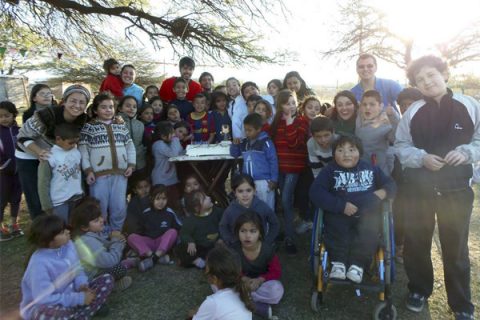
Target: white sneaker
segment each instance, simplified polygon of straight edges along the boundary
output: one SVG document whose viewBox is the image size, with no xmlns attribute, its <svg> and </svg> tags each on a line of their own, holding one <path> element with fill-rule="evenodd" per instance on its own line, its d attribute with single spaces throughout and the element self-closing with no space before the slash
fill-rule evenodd
<svg viewBox="0 0 480 320">
<path fill-rule="evenodd" d="M 302 220 L 298 225 L 295 230 L 297 234 L 303 234 L 312 229 L 313 227 L 313 222 L 309 221 Z"/>
<path fill-rule="evenodd" d="M 332 279 L 346 280 L 346 268 L 344 264 L 340 262 L 332 262 L 332 267 L 329 276 Z"/>
<path fill-rule="evenodd" d="M 353 282 L 358 284 L 362 282 L 363 274 L 363 268 L 360 267 L 355 265 L 351 265 L 348 270 L 346 277 Z"/>
</svg>

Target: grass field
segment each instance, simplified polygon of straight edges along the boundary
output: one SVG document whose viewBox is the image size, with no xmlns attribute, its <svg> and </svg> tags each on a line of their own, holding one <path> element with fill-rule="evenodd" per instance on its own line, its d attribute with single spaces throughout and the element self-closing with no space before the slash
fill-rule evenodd
<svg viewBox="0 0 480 320">
<path fill-rule="evenodd" d="M 109 300 L 110 314 L 106 319 L 184 319 L 189 309 L 199 305 L 207 295 L 212 294 L 202 271 L 194 269 L 182 269 L 176 266 L 156 266 L 153 270 L 142 274 L 135 270 L 129 271 L 134 280 L 132 286 L 125 292 L 112 294 Z M 372 311 L 377 301 L 375 295 L 367 294 L 359 298 L 348 288 L 331 287 L 327 293 L 326 300 L 321 313 L 313 313 L 309 306 L 312 284 L 312 278 L 308 263 L 309 234 L 299 237 L 299 254 L 295 257 L 288 257 L 281 249 L 279 253 L 283 269 L 283 281 L 285 288 L 285 296 L 278 306 L 274 306 L 274 314 L 280 319 L 371 319 Z M 21 297 L 19 286 L 24 269 L 27 250 L 25 236 L 6 242 L 0 243 L 0 319 L 18 319 L 18 307 Z M 393 287 L 394 295 L 393 299 L 398 311 L 399 319 L 453 319 L 447 304 L 443 278 L 443 271 L 438 246 L 434 244 L 432 248 L 432 255 L 435 266 L 435 289 L 427 307 L 421 314 L 414 314 L 405 309 L 404 300 L 406 293 L 406 277 L 402 266 L 398 265 L 396 282 Z M 476 318 L 480 317 L 478 310 L 480 299 L 480 204 L 479 199 L 480 189 L 477 185 L 474 212 L 471 219 L 470 240 L 470 254 L 472 270 L 472 289 L 473 301 L 477 308 Z M 27 229 L 29 222 L 23 205 L 22 209 L 22 225 Z"/>
</svg>

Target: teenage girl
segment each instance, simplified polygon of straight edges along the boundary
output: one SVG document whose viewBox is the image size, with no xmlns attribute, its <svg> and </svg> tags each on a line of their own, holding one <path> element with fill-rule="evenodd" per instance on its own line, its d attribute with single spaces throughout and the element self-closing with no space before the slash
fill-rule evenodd
<svg viewBox="0 0 480 320">
<path fill-rule="evenodd" d="M 134 145 L 136 153 L 136 169 L 137 171 L 145 168 L 146 164 L 146 149 L 143 143 L 144 131 L 144 125 L 141 121 L 136 119 L 137 111 L 138 107 L 136 97 L 127 95 L 122 98 L 118 104 L 117 109 L 118 115 L 122 117 L 125 122 L 125 125 L 128 129 L 129 133 Z"/>
<path fill-rule="evenodd" d="M 135 167 L 135 149 L 127 128 L 124 123 L 118 123 L 114 116 L 114 102 L 112 96 L 105 94 L 95 96 L 91 108 L 96 118 L 84 126 L 82 130 L 78 147 L 82 155 L 82 167 L 86 175 L 86 180 L 90 187 L 90 195 L 98 199 L 101 204 L 103 219 L 107 222 L 107 211 L 109 214 L 109 225 L 113 231 L 121 231 L 126 215 L 126 205 L 125 196 L 127 189 L 127 178 L 130 177 Z"/>
<path fill-rule="evenodd" d="M 334 106 L 331 110 L 330 118 L 331 118 L 334 124 L 335 133 L 340 134 L 349 134 L 353 135 L 355 132 L 356 121 L 359 105 L 353 93 L 347 90 L 339 92 L 335 95 L 334 100 Z"/>
<path fill-rule="evenodd" d="M 213 205 L 211 198 L 207 196 L 204 192 L 199 190 L 189 192 L 185 197 L 185 204 L 186 210 L 192 214 L 184 220 L 180 234 L 181 243 L 177 246 L 175 251 L 181 266 L 187 267 L 193 265 L 202 270 L 205 266 L 205 258 L 208 252 L 214 247 L 217 242 L 222 242 L 219 239 L 219 223 L 223 213 L 223 210 Z"/>
<path fill-rule="evenodd" d="M 20 305 L 20 314 L 23 319 L 90 319 L 102 306 L 113 289 L 114 281 L 110 274 L 104 274 L 89 282 L 88 278 L 81 267 L 77 252 L 73 243 L 70 239 L 70 233 L 61 218 L 55 215 L 41 215 L 33 221 L 28 237 L 28 242 L 34 247 L 34 251 L 30 258 L 21 282 L 22 298 Z"/>
<path fill-rule="evenodd" d="M 19 129 L 16 123 L 15 119 L 18 113 L 15 105 L 7 100 L 0 103 L 0 225 L 0 242 L 12 239 L 12 236 L 21 236 L 23 233 L 18 223 L 18 216 L 20 205 L 22 191 L 15 159 L 15 151 L 16 139 Z M 4 214 L 7 204 L 10 204 L 11 226 L 10 228 L 3 223 Z"/>
<path fill-rule="evenodd" d="M 128 243 L 132 249 L 136 251 L 142 260 L 139 264 L 139 270 L 143 272 L 151 268 L 155 262 L 162 264 L 170 264 L 170 258 L 168 252 L 176 242 L 178 231 L 180 228 L 175 215 L 167 206 L 167 188 L 163 185 L 157 185 L 151 190 L 150 197 L 151 207 L 143 212 L 145 213 L 138 219 L 138 233 L 133 233 L 127 237 Z"/>
<path fill-rule="evenodd" d="M 286 74 L 283 83 L 283 89 L 288 89 L 296 93 L 296 96 L 299 102 L 303 102 L 306 96 L 315 95 L 314 91 L 308 87 L 304 79 L 300 75 L 297 71 L 291 71 Z"/>
<path fill-rule="evenodd" d="M 232 178 L 231 186 L 236 199 L 232 201 L 225 211 L 220 224 L 220 234 L 223 241 L 228 245 L 232 245 L 238 241 L 234 229 L 238 217 L 248 209 L 255 212 L 260 216 L 264 230 L 267 230 L 265 238 L 265 242 L 273 245 L 280 229 L 280 226 L 276 215 L 266 203 L 255 196 L 255 186 L 253 178 L 251 176 L 244 174 L 240 174 Z"/>
<path fill-rule="evenodd" d="M 308 123 L 305 118 L 299 115 L 297 111 L 297 102 L 295 93 L 289 90 L 281 90 L 277 96 L 276 103 L 278 110 L 272 123 L 270 132 L 277 151 L 279 167 L 279 184 L 281 192 L 281 200 L 284 211 L 285 229 L 285 245 L 288 254 L 294 255 L 297 251 L 294 241 L 294 230 L 293 226 L 294 214 L 293 210 L 295 190 L 300 173 L 305 169 L 307 161 L 307 150 L 306 143 L 308 135 Z"/>
<path fill-rule="evenodd" d="M 235 225 L 235 233 L 238 237 L 239 241 L 234 248 L 240 257 L 242 268 L 242 280 L 250 290 L 252 299 L 255 304 L 255 313 L 270 320 L 272 312 L 270 304 L 278 304 L 283 295 L 284 291 L 283 286 L 279 280 L 281 276 L 281 267 L 279 259 L 275 252 L 274 247 L 263 241 L 264 237 L 264 230 L 259 215 L 252 211 L 247 211 L 238 218 Z"/>
<path fill-rule="evenodd" d="M 120 233 L 115 233 L 111 235 L 110 239 L 106 238 L 103 233 L 104 229 L 104 222 L 99 202 L 94 198 L 86 197 L 71 211 L 71 223 L 73 230 L 74 242 L 81 261 L 86 273 L 90 279 L 100 274 L 107 273 L 111 274 L 116 281 L 115 289 L 120 290 L 124 290 L 130 286 L 132 281 L 131 277 L 126 276 L 127 268 L 121 264 L 121 260 L 126 241 L 124 236 Z"/>
<path fill-rule="evenodd" d="M 220 246 L 211 250 L 207 256 L 206 273 L 208 281 L 214 290 L 214 294 L 207 297 L 193 316 L 193 320 L 208 320 L 212 319 L 223 320 L 229 320 L 233 319 L 240 320 L 252 320 L 252 315 L 253 305 L 247 288 L 241 279 L 241 271 L 233 253 L 225 247 Z"/>
</svg>

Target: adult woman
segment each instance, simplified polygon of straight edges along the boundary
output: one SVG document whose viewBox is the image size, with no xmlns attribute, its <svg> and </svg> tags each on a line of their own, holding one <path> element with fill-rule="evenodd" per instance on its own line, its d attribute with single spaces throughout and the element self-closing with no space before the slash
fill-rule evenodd
<svg viewBox="0 0 480 320">
<path fill-rule="evenodd" d="M 42 213 L 40 201 L 38 196 L 37 185 L 37 172 L 39 160 L 47 160 L 50 155 L 49 151 L 55 140 L 54 131 L 56 126 L 62 123 L 71 123 L 77 125 L 80 129 L 86 121 L 85 109 L 90 98 L 90 93 L 86 88 L 80 85 L 72 85 L 67 88 L 63 95 L 61 106 L 50 106 L 34 113 L 34 115 L 25 122 L 17 137 L 17 149 L 15 153 L 20 180 L 25 196 L 30 215 L 32 219 Z"/>
<path fill-rule="evenodd" d="M 334 124 L 335 132 L 339 134 L 355 134 L 355 123 L 357 115 L 357 111 L 359 107 L 358 103 L 353 93 L 347 90 L 336 93 L 334 100 L 334 107 L 331 112 L 330 117 Z"/>
<path fill-rule="evenodd" d="M 291 71 L 286 74 L 283 83 L 283 88 L 292 91 L 296 93 L 297 98 L 299 105 L 304 100 L 306 96 L 315 95 L 315 92 L 307 86 L 305 81 L 300 75 L 297 71 Z"/>
</svg>

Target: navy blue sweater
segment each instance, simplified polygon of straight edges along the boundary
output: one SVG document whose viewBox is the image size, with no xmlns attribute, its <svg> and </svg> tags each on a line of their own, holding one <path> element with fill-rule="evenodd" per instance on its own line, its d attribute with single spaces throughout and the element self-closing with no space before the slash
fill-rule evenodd
<svg viewBox="0 0 480 320">
<path fill-rule="evenodd" d="M 386 189 L 388 199 L 393 197 L 396 190 L 396 186 L 394 181 L 390 177 L 385 175 L 379 167 L 373 166 L 367 162 L 360 160 L 355 167 L 348 169 L 341 167 L 334 161 L 330 163 L 322 170 L 314 181 L 310 189 L 310 199 L 316 206 L 328 212 L 342 214 L 348 201 L 359 208 L 357 215 L 361 214 L 364 211 L 379 207 L 381 201 L 373 192 L 380 189 Z"/>
</svg>

